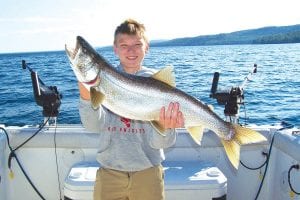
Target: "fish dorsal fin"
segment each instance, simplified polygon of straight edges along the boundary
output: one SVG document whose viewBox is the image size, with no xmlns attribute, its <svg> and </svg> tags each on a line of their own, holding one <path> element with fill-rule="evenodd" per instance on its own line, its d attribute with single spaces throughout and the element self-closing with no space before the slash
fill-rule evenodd
<svg viewBox="0 0 300 200">
<path fill-rule="evenodd" d="M 174 69 L 173 71 L 173 66 L 168 66 L 160 70 L 154 74 L 153 73 L 152 78 L 156 79 L 165 83 L 173 87 L 176 87 L 175 78 Z"/>
<path fill-rule="evenodd" d="M 203 126 L 194 126 L 192 127 L 187 127 L 187 130 L 191 136 L 194 141 L 199 145 L 200 145 L 202 140 L 203 134 L 204 129 Z"/>
<path fill-rule="evenodd" d="M 214 111 L 214 109 L 213 105 L 209 104 L 207 104 L 207 107 L 212 111 Z"/>
<path fill-rule="evenodd" d="M 96 91 L 98 90 L 94 87 L 91 87 L 90 90 L 91 102 L 92 106 L 94 109 L 98 108 L 101 103 L 102 105 L 103 100 L 104 102 L 105 96 L 105 95 L 99 91 Z"/>
</svg>

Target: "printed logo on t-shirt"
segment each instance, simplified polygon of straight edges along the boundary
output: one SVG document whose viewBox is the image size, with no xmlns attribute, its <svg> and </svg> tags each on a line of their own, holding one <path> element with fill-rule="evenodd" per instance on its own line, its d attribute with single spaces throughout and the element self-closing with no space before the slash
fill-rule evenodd
<svg viewBox="0 0 300 200">
<path fill-rule="evenodd" d="M 130 125 L 131 120 L 127 118 L 123 117 L 120 118 L 123 123 L 125 126 L 125 127 L 130 128 L 131 123 Z"/>
<path fill-rule="evenodd" d="M 131 128 L 131 121 L 132 123 L 131 119 L 126 118 L 122 117 L 120 117 L 120 121 L 122 122 L 124 126 L 122 127 L 115 126 L 111 126 L 107 128 L 108 131 L 114 133 L 120 133 L 124 134 L 128 133 L 143 134 L 145 133 L 145 129 L 143 128 Z"/>
</svg>

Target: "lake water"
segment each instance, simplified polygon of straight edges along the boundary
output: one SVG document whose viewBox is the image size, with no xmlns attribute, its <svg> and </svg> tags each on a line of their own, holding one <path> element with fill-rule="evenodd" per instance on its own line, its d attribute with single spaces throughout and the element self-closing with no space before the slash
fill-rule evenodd
<svg viewBox="0 0 300 200">
<path fill-rule="evenodd" d="M 283 121 L 300 127 L 300 44 L 280 44 L 278 45 L 248 45 L 214 46 L 174 47 L 152 47 L 145 59 L 144 65 L 158 69 L 168 65 L 173 65 L 175 69 L 177 87 L 182 90 L 208 104 L 212 104 L 216 113 L 224 118 L 224 106 L 218 105 L 216 100 L 209 97 L 214 72 L 220 72 L 219 88 L 228 90 L 232 87 L 240 86 L 253 67 L 255 62 L 258 67 L 257 73 L 252 76 L 252 80 L 248 81 L 244 89 L 245 105 L 240 107 L 240 123 L 252 123 L 260 125 L 279 123 Z M 36 105 L 34 100 L 31 80 L 29 71 L 21 69 L 21 61 L 25 60 L 33 70 L 37 72 L 45 84 L 49 86 L 56 86 L 63 96 L 57 123 L 64 124 L 76 124 L 80 123 L 78 111 L 78 92 L 76 79 L 64 51 L 57 52 L 20 53 L 8 54 L 0 54 L 0 79 L 1 83 L 0 98 L 0 124 L 11 125 L 39 124 L 43 121 L 42 108 Z M 103 56 L 114 65 L 118 65 L 118 61 L 111 49 L 97 49 Z"/>
</svg>

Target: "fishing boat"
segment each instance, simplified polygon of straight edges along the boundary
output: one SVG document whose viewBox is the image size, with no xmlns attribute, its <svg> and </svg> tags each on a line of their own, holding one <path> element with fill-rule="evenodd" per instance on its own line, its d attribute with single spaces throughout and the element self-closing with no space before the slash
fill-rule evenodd
<svg viewBox="0 0 300 200">
<path fill-rule="evenodd" d="M 273 125 L 246 125 L 266 136 L 267 141 L 254 144 L 243 145 L 240 154 L 240 163 L 238 169 L 233 168 L 226 156 L 224 149 L 216 134 L 206 129 L 200 146 L 194 143 L 185 129 L 177 129 L 178 138 L 175 145 L 165 150 L 166 159 L 163 163 L 165 175 L 165 194 L 167 200 L 179 200 L 183 199 L 192 200 L 251 200 L 255 199 L 266 200 L 277 200 L 300 199 L 300 175 L 299 171 L 300 159 L 300 129 L 288 124 L 280 123 Z M 0 200 L 37 200 L 41 199 L 54 200 L 62 199 L 67 200 L 87 200 L 92 199 L 94 180 L 95 182 L 96 171 L 99 166 L 95 159 L 99 140 L 98 135 L 87 131 L 79 124 L 57 124 L 55 119 L 60 103 L 61 96 L 55 87 L 48 87 L 41 81 L 35 72 L 31 69 L 31 75 L 36 101 L 38 105 L 43 107 L 44 123 L 36 126 L 10 126 L 0 125 L 0 181 Z M 211 94 L 220 104 L 225 104 L 226 117 L 234 123 L 238 123 L 238 107 L 243 99 L 243 92 L 248 76 L 239 87 L 233 88 L 228 92 L 219 92 L 217 88 L 218 74 L 215 74 Z M 24 60 L 23 66 L 27 66 Z"/>
</svg>

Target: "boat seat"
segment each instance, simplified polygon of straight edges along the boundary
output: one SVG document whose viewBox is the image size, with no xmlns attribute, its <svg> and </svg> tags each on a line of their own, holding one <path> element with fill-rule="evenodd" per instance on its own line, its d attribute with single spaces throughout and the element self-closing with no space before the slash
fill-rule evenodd
<svg viewBox="0 0 300 200">
<path fill-rule="evenodd" d="M 164 161 L 163 163 L 165 175 L 165 190 L 166 200 L 180 200 L 185 199 L 192 200 L 196 199 L 207 200 L 222 200 L 226 199 L 227 185 L 227 180 L 223 173 L 215 166 L 208 162 L 196 161 Z M 64 187 L 64 200 L 93 200 L 93 190 L 96 172 L 100 165 L 96 162 L 89 162 L 85 161 L 83 162 L 79 162 L 72 166 L 65 180 Z"/>
</svg>

